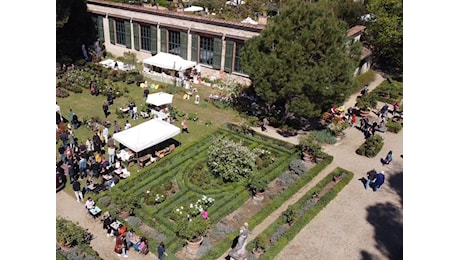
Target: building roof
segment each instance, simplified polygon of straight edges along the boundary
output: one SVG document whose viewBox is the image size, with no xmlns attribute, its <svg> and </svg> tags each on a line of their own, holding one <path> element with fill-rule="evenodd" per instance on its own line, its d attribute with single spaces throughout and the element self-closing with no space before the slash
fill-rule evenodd
<svg viewBox="0 0 460 260">
<path fill-rule="evenodd" d="M 135 11 L 145 13 L 149 13 L 164 16 L 178 18 L 185 20 L 195 21 L 203 23 L 213 24 L 221 26 L 244 29 L 250 31 L 260 32 L 261 30 L 265 29 L 265 25 L 258 23 L 260 24 L 255 25 L 246 23 L 242 23 L 238 21 L 230 21 L 222 19 L 215 18 L 208 16 L 201 16 L 179 12 L 159 9 L 137 5 L 121 3 L 104 0 L 87 0 L 87 4 L 92 4 L 104 6 L 113 7 L 121 9 Z"/>
<path fill-rule="evenodd" d="M 366 26 L 361 25 L 357 25 L 355 26 L 354 26 L 347 31 L 347 37 L 351 37 L 359 33 L 365 32 L 364 31 L 366 28 Z"/>
</svg>

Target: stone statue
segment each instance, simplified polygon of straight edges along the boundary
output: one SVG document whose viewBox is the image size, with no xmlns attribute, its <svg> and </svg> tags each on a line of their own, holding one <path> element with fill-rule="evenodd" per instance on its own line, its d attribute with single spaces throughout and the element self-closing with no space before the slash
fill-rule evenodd
<svg viewBox="0 0 460 260">
<path fill-rule="evenodd" d="M 246 260 L 247 258 L 248 253 L 245 248 L 247 243 L 248 235 L 249 237 L 250 232 L 248 228 L 248 223 L 244 223 L 244 224 L 240 229 L 240 231 L 237 245 L 230 251 L 229 256 L 230 256 L 232 260 Z"/>
</svg>

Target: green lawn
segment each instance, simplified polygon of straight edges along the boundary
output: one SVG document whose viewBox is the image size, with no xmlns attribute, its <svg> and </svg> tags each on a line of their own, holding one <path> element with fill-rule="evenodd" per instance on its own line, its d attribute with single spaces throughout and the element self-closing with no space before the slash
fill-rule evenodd
<svg viewBox="0 0 460 260">
<path fill-rule="evenodd" d="M 158 90 L 154 90 L 150 89 L 150 93 L 162 91 L 174 94 L 172 106 L 185 113 L 196 113 L 198 117 L 197 121 L 187 120 L 189 133 L 179 134 L 174 139 L 178 141 L 183 145 L 195 142 L 213 132 L 222 125 L 227 122 L 232 122 L 238 115 L 236 112 L 229 109 L 220 109 L 212 104 L 207 102 L 207 98 L 213 91 L 212 87 L 201 85 L 194 85 L 191 87 L 196 87 L 201 98 L 200 104 L 194 104 L 193 99 L 188 100 L 184 100 L 185 89 L 168 86 L 162 84 Z M 57 98 L 57 104 L 60 106 L 62 115 L 68 119 L 69 109 L 78 115 L 80 121 L 94 117 L 100 118 L 101 120 L 105 118 L 102 108 L 102 104 L 107 100 L 105 95 L 93 96 L 90 95 L 89 89 L 83 88 L 83 93 L 74 93 L 69 91 L 69 96 L 65 98 Z M 130 99 L 134 100 L 139 110 L 145 102 L 143 96 L 143 89 L 134 84 L 126 84 L 122 82 L 116 82 L 111 85 L 118 86 L 120 90 L 127 86 L 129 93 L 115 99 L 113 105 L 108 109 L 111 113 L 106 120 L 112 121 L 117 120 L 118 124 L 123 128 L 124 123 L 128 118 L 118 119 L 115 110 L 129 103 Z M 85 126 L 82 126 L 74 131 L 74 136 L 78 139 L 79 143 L 84 143 L 87 138 L 93 135 L 93 131 Z M 140 117 L 138 120 L 128 119 L 132 126 L 137 125 L 148 120 Z M 60 140 L 56 146 L 56 160 L 59 160 L 59 155 L 57 149 L 62 142 Z M 179 116 L 174 124 L 180 128 L 180 121 L 184 118 Z M 65 189 L 66 192 L 72 193 L 71 187 L 68 182 Z M 138 170 L 137 165 L 128 169 L 132 172 Z M 108 132 L 113 136 L 113 128 L 111 127 Z M 158 83 L 151 80 L 147 79 L 148 83 Z"/>
</svg>

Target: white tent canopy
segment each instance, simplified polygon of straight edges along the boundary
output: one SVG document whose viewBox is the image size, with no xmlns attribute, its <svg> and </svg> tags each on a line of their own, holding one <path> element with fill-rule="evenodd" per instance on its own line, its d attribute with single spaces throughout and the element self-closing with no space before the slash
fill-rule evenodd
<svg viewBox="0 0 460 260">
<path fill-rule="evenodd" d="M 146 64 L 166 69 L 181 71 L 191 68 L 196 65 L 196 62 L 185 60 L 179 56 L 173 54 L 160 52 L 154 56 L 148 58 L 143 60 L 143 63 Z"/>
<path fill-rule="evenodd" d="M 203 7 L 197 6 L 191 6 L 183 9 L 185 10 L 183 11 L 187 12 L 191 12 L 202 11 L 204 10 Z"/>
<path fill-rule="evenodd" d="M 117 141 L 130 149 L 135 152 L 139 152 L 155 145 L 173 137 L 180 133 L 180 129 L 173 125 L 164 121 L 156 120 L 153 119 L 138 125 L 114 134 L 113 138 Z"/>
<path fill-rule="evenodd" d="M 246 18 L 242 21 L 240 22 L 242 23 L 246 23 L 256 25 L 259 23 L 255 21 L 252 19 L 253 18 L 248 17 Z"/>
<path fill-rule="evenodd" d="M 147 96 L 146 103 L 155 105 L 156 106 L 161 106 L 167 104 L 171 104 L 173 99 L 173 95 L 168 93 L 163 92 L 160 92 L 156 93 L 150 94 Z"/>
</svg>

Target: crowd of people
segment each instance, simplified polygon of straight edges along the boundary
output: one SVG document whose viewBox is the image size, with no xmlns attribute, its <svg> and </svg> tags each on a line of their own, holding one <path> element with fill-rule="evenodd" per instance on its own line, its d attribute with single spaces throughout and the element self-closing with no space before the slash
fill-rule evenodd
<svg viewBox="0 0 460 260">
<path fill-rule="evenodd" d="M 133 229 L 128 229 L 126 225 L 122 224 L 118 225 L 112 225 L 117 222 L 115 217 L 111 216 L 109 212 L 105 212 L 101 219 L 102 227 L 106 232 L 107 237 L 115 237 L 115 242 L 114 251 L 118 256 L 123 257 L 128 257 L 127 252 L 131 250 L 138 253 L 146 255 L 150 252 L 148 239 L 142 236 L 136 234 Z M 164 243 L 160 242 L 159 246 L 157 248 L 158 255 L 158 259 L 163 259 L 163 255 L 167 255 Z"/>
</svg>

